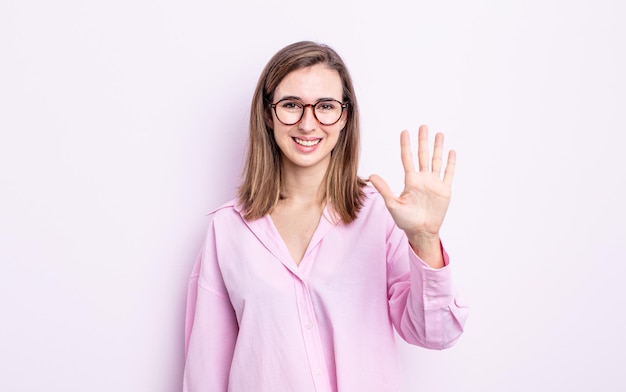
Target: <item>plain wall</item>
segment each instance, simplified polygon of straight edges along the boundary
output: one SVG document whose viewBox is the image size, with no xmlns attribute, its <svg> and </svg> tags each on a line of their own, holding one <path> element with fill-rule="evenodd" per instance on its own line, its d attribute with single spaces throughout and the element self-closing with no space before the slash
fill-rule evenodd
<svg viewBox="0 0 626 392">
<path fill-rule="evenodd" d="M 624 301 L 626 266 L 625 152 L 626 130 L 626 7 L 622 1 L 428 1 L 343 2 L 143 0 L 84 1 L 0 0 L 0 391 L 123 391 L 170 392 L 180 390 L 183 362 L 183 323 L 187 278 L 207 222 L 206 213 L 234 196 L 244 154 L 251 94 L 264 65 L 279 48 L 306 38 L 330 44 L 341 54 L 352 72 L 362 114 L 362 176 L 379 173 L 400 193 L 404 176 L 399 157 L 399 132 L 406 127 L 415 136 L 420 123 L 446 134 L 447 145 L 459 153 L 452 202 L 442 235 L 452 259 L 457 284 L 463 287 L 472 307 L 465 334 L 454 348 L 440 352 L 399 344 L 406 375 L 406 391 L 626 391 L 623 369 L 626 358 Z"/>
</svg>

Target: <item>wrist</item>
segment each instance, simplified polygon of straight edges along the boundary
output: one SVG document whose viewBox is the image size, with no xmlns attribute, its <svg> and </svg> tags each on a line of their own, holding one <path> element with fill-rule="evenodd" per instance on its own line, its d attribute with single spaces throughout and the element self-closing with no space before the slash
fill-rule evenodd
<svg viewBox="0 0 626 392">
<path fill-rule="evenodd" d="M 418 232 L 416 233 L 407 233 L 407 237 L 410 243 L 416 246 L 423 247 L 440 246 L 440 238 L 439 233 Z"/>
<path fill-rule="evenodd" d="M 415 254 L 422 260 L 432 268 L 442 268 L 444 265 L 443 255 L 441 247 L 441 241 L 438 233 L 434 234 L 428 233 L 418 233 L 420 234 L 407 235 L 409 243 Z"/>
</svg>

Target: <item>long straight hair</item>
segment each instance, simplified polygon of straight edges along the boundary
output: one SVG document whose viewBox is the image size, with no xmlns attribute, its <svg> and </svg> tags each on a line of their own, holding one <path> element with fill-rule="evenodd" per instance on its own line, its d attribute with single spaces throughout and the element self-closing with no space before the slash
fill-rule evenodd
<svg viewBox="0 0 626 392">
<path fill-rule="evenodd" d="M 281 152 L 274 138 L 272 124 L 271 104 L 275 89 L 286 76 L 294 71 L 320 64 L 338 72 L 343 86 L 343 102 L 349 104 L 344 115 L 347 115 L 346 125 L 340 133 L 337 143 L 332 152 L 329 166 L 324 180 L 323 201 L 327 202 L 339 219 L 345 223 L 350 223 L 355 219 L 363 204 L 364 194 L 362 188 L 366 182 L 357 175 L 360 144 L 360 135 L 358 107 L 351 78 L 343 61 L 337 53 L 328 46 L 309 41 L 302 41 L 286 46 L 272 57 L 261 74 L 254 93 L 251 106 L 247 156 L 243 171 L 243 181 L 238 191 L 238 201 L 242 205 L 245 220 L 254 220 L 272 212 L 283 195 L 282 191 L 283 181 L 281 161 Z"/>
</svg>

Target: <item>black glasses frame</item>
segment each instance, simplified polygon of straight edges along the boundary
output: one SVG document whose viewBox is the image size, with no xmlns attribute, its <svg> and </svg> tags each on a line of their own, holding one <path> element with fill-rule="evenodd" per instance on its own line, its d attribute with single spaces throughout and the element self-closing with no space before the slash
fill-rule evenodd
<svg viewBox="0 0 626 392">
<path fill-rule="evenodd" d="M 342 118 L 344 110 L 349 106 L 349 103 L 343 103 L 340 101 L 333 99 L 323 99 L 316 102 L 312 104 L 305 104 L 298 100 L 291 98 L 287 98 L 280 100 L 275 103 L 271 103 L 271 108 L 273 109 L 277 119 L 284 125 L 291 126 L 289 125 L 294 125 L 301 121 L 303 117 L 307 107 L 311 107 L 313 115 L 317 122 L 322 125 L 326 126 L 330 126 L 336 124 Z M 292 123 L 286 123 L 281 120 L 278 115 L 276 106 L 284 101 L 295 101 L 299 102 L 302 106 L 302 112 L 300 118 L 296 121 Z M 331 123 L 324 123 L 319 120 L 317 116 L 315 110 L 315 106 L 322 102 L 336 102 L 340 104 L 341 108 L 341 113 L 337 120 Z"/>
</svg>

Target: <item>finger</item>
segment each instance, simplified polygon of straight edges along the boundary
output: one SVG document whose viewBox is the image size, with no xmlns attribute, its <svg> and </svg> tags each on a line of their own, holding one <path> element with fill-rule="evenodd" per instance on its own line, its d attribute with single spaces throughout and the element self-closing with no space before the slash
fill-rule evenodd
<svg viewBox="0 0 626 392">
<path fill-rule="evenodd" d="M 401 141 L 400 139 L 401 147 L 401 157 L 402 163 L 405 173 L 413 172 L 415 170 L 414 165 L 410 142 L 410 137 L 409 132 L 405 130 L 401 132 Z"/>
<path fill-rule="evenodd" d="M 438 178 L 441 172 L 442 160 L 444 141 L 444 135 L 441 133 L 437 133 L 435 137 L 434 148 L 432 162 L 432 171 Z"/>
<path fill-rule="evenodd" d="M 448 185 L 449 187 L 452 183 L 452 180 L 454 175 L 456 164 L 456 152 L 452 149 L 448 154 L 448 158 L 444 174 L 444 178 L 443 179 L 444 183 Z"/>
<path fill-rule="evenodd" d="M 370 181 L 375 188 L 380 193 L 384 200 L 386 205 L 389 205 L 395 198 L 389 186 L 383 178 L 374 174 L 369 177 Z"/>
<path fill-rule="evenodd" d="M 428 139 L 428 127 L 424 125 L 419 127 L 418 140 L 418 153 L 419 171 L 427 171 L 429 168 L 429 162 Z"/>
</svg>

